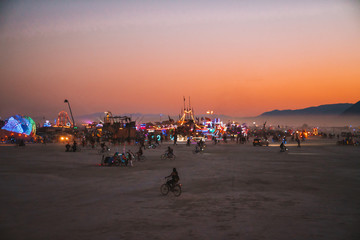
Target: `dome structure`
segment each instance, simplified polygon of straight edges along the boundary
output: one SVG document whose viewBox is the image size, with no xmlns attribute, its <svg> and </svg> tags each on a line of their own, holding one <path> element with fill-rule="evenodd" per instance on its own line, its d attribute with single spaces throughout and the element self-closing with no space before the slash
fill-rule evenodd
<svg viewBox="0 0 360 240">
<path fill-rule="evenodd" d="M 36 131 L 36 125 L 34 121 L 30 117 L 26 116 L 18 115 L 14 115 L 5 120 L 5 124 L 1 129 L 21 134 L 31 135 L 35 135 Z"/>
</svg>

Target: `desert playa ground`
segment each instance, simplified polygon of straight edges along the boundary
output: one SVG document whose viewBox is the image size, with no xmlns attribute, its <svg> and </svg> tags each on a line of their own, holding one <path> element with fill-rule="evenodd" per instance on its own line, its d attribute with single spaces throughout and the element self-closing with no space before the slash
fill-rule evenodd
<svg viewBox="0 0 360 240">
<path fill-rule="evenodd" d="M 314 138 L 304 142 L 300 149 L 289 143 L 289 152 L 280 153 L 278 144 L 267 147 L 254 147 L 250 144 L 240 145 L 233 143 L 215 145 L 208 143 L 204 154 L 192 154 L 194 146 L 188 147 L 182 144 L 173 147 L 177 157 L 175 161 L 161 160 L 160 156 L 170 143 L 165 143 L 160 148 L 145 151 L 146 162 L 134 162 L 134 167 L 99 167 L 101 157 L 96 150 L 84 149 L 75 153 L 66 153 L 63 144 L 31 145 L 21 148 L 10 146 L 0 146 L 0 239 L 223 239 L 360 239 L 360 147 L 346 146 L 336 146 L 335 140 L 325 140 Z M 182 196 L 176 197 L 170 193 L 166 197 L 160 194 L 159 188 L 173 167 L 177 167 L 183 186 Z M 136 146 L 125 146 L 136 152 Z M 114 152 L 117 147 L 111 147 Z"/>
</svg>

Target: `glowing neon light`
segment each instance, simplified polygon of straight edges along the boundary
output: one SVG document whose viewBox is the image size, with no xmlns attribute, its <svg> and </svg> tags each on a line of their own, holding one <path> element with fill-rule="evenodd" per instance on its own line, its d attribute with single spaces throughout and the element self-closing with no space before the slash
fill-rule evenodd
<svg viewBox="0 0 360 240">
<path fill-rule="evenodd" d="M 49 120 L 45 120 L 47 121 L 43 124 L 43 127 L 51 127 L 51 122 L 50 124 Z"/>
<path fill-rule="evenodd" d="M 34 121 L 29 117 L 20 115 L 15 115 L 5 120 L 6 124 L 1 128 L 3 129 L 12 132 L 29 135 L 35 135 L 36 131 L 36 125 Z"/>
</svg>

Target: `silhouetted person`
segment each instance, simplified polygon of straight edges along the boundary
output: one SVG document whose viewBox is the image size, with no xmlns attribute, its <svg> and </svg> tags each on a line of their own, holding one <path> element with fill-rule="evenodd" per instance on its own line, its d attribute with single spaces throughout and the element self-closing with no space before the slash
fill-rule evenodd
<svg viewBox="0 0 360 240">
<path fill-rule="evenodd" d="M 138 156 L 142 156 L 143 154 L 142 148 L 140 145 L 138 152 L 137 151 Z"/>
<path fill-rule="evenodd" d="M 281 142 L 280 147 L 281 151 L 280 149 L 281 152 L 285 152 L 287 149 L 284 143 L 285 142 Z"/>
<path fill-rule="evenodd" d="M 172 187 L 176 184 L 179 180 L 180 179 L 177 171 L 176 168 L 173 168 L 173 170 L 169 176 L 168 176 L 164 178 L 168 178 L 171 177 L 172 179 L 168 181 L 167 182 L 168 185 Z"/>
<path fill-rule="evenodd" d="M 145 144 L 145 140 L 146 139 L 142 138 L 140 140 L 140 148 L 142 148 L 143 146 L 144 150 L 146 149 Z"/>
<path fill-rule="evenodd" d="M 71 147 L 71 144 L 70 146 L 69 142 L 65 145 L 66 151 L 67 152 L 69 152 Z"/>
<path fill-rule="evenodd" d="M 173 150 L 169 145 L 168 148 L 166 152 L 166 153 L 168 157 L 172 157 L 174 155 Z"/>
<path fill-rule="evenodd" d="M 72 148 L 73 153 L 74 152 L 76 152 L 77 148 L 77 142 L 74 140 Z"/>
<path fill-rule="evenodd" d="M 214 136 L 213 135 L 212 140 L 216 146 L 216 137 Z"/>
<path fill-rule="evenodd" d="M 174 139 L 174 145 L 178 144 L 177 143 L 177 134 L 175 132 Z"/>
</svg>

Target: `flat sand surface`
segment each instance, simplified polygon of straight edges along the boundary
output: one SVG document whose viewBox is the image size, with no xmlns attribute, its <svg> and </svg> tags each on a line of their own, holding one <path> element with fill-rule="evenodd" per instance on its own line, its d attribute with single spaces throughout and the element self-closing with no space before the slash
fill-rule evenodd
<svg viewBox="0 0 360 240">
<path fill-rule="evenodd" d="M 170 143 L 164 143 L 160 148 L 143 151 L 147 161 L 134 163 L 134 167 L 99 167 L 101 157 L 96 150 L 82 149 L 81 152 L 67 153 L 62 144 L 28 145 L 23 148 L 0 145 L 0 239 L 173 239 L 274 239 L 278 240 L 311 239 L 360 239 L 360 147 L 334 145 L 337 140 L 326 140 L 311 138 L 298 149 L 295 144 L 289 144 L 289 152 L 279 153 L 279 144 L 266 147 L 254 147 L 250 144 L 240 145 L 233 143 L 214 145 L 208 142 L 204 154 L 193 154 L 194 145 L 187 147 L 182 144 L 173 147 L 177 160 L 161 160 L 160 156 Z M 171 192 L 166 196 L 161 195 L 159 189 L 166 175 L 169 175 L 173 167 L 177 167 L 181 180 L 183 193 L 180 197 L 175 197 Z M 125 146 L 136 152 L 137 146 Z M 113 152 L 117 147 L 111 147 Z"/>
</svg>

